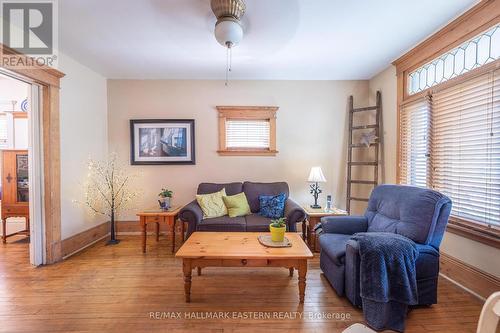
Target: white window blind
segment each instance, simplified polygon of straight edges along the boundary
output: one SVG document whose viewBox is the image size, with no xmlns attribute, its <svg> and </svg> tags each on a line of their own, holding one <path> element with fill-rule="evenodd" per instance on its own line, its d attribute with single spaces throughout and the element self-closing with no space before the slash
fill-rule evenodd
<svg viewBox="0 0 500 333">
<path fill-rule="evenodd" d="M 7 115 L 4 113 L 0 113 L 0 149 L 8 149 L 8 132 Z"/>
<path fill-rule="evenodd" d="M 435 93 L 432 99 L 432 112 L 433 116 L 432 129 L 433 142 L 432 147 L 432 182 L 435 189 L 449 196 L 453 202 L 452 215 L 465 220 L 500 226 L 500 72 L 497 70 Z"/>
<path fill-rule="evenodd" d="M 270 145 L 270 124 L 269 120 L 238 120 L 228 119 L 226 122 L 226 146 L 228 149 L 241 148 L 269 149 Z"/>
<path fill-rule="evenodd" d="M 428 97 L 422 99 L 402 107 L 400 117 L 400 175 L 400 179 L 401 183 L 416 186 L 425 187 L 429 185 L 430 176 L 429 170 L 430 132 L 431 126 L 430 115 L 431 111 Z"/>
</svg>

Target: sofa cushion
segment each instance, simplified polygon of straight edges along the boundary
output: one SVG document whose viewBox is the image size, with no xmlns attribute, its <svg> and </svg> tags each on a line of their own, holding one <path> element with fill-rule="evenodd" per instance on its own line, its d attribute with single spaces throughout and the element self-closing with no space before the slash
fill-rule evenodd
<svg viewBox="0 0 500 333">
<path fill-rule="evenodd" d="M 197 190 L 197 194 L 208 194 L 212 193 L 217 192 L 225 188 L 227 196 L 228 195 L 234 195 L 239 193 L 243 191 L 242 186 L 243 184 L 239 182 L 234 182 L 232 183 L 223 183 L 219 184 L 215 183 L 200 183 Z"/>
<path fill-rule="evenodd" d="M 321 253 L 326 255 L 337 265 L 344 265 L 345 261 L 346 247 L 347 242 L 353 235 L 335 234 L 321 234 L 319 237 L 319 241 L 321 249 Z"/>
<path fill-rule="evenodd" d="M 231 218 L 228 216 L 222 216 L 222 217 L 203 219 L 197 226 L 197 231 L 205 231 L 234 232 L 232 231 L 241 232 L 246 231 L 246 222 L 244 217 L 237 217 Z"/>
<path fill-rule="evenodd" d="M 269 230 L 269 226 L 271 219 L 265 217 L 258 214 L 250 214 L 245 217 L 246 219 L 246 230 L 250 232 L 268 232 Z"/>
<path fill-rule="evenodd" d="M 269 218 L 276 219 L 284 217 L 286 194 L 282 193 L 278 195 L 263 195 L 259 196 L 259 201 L 260 209 L 259 214 Z"/>
<path fill-rule="evenodd" d="M 432 190 L 410 186 L 381 185 L 375 188 L 370 197 L 367 210 L 365 214 L 368 220 L 368 232 L 392 232 L 409 238 L 417 243 L 428 244 L 435 229 L 437 221 L 443 205 L 450 203 L 450 199 L 438 192 Z"/>
<path fill-rule="evenodd" d="M 231 196 L 223 196 L 222 198 L 227 209 L 229 217 L 233 217 L 244 216 L 250 214 L 250 208 L 246 197 L 243 191 L 241 193 Z"/>
<path fill-rule="evenodd" d="M 223 216 L 228 214 L 227 209 L 223 200 L 223 196 L 227 196 L 224 188 L 218 192 L 207 194 L 200 194 L 196 195 L 196 199 L 203 213 L 203 218 L 214 218 Z"/>
<path fill-rule="evenodd" d="M 245 193 L 249 203 L 252 213 L 256 213 L 260 211 L 259 196 L 262 195 L 277 195 L 281 193 L 285 193 L 287 199 L 289 195 L 289 188 L 286 182 L 265 183 L 245 182 L 243 184 L 243 190 Z M 229 192 L 228 195 L 232 195 Z"/>
</svg>

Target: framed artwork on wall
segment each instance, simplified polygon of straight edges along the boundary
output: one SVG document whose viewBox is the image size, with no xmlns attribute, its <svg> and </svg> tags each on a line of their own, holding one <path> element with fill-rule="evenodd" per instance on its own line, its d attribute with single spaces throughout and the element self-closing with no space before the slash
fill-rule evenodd
<svg viewBox="0 0 500 333">
<path fill-rule="evenodd" d="M 134 119 L 130 121 L 131 147 L 131 165 L 157 165 L 180 164 L 195 164 L 195 131 L 193 119 Z"/>
</svg>

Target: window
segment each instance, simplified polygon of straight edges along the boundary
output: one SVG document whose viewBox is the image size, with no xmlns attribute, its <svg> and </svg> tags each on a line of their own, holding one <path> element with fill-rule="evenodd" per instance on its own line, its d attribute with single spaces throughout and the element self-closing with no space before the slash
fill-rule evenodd
<svg viewBox="0 0 500 333">
<path fill-rule="evenodd" d="M 463 83 L 435 93 L 432 102 L 433 114 L 433 149 L 432 153 L 433 175 L 433 188 L 449 196 L 453 202 L 453 215 L 462 219 L 492 225 L 500 226 L 500 72 L 498 70 L 467 81 Z"/>
<path fill-rule="evenodd" d="M 227 149 L 237 149 L 241 148 L 254 149 L 269 149 L 270 145 L 270 120 L 245 120 L 231 119 L 226 121 L 226 145 Z"/>
<path fill-rule="evenodd" d="M 430 149 L 430 107 L 429 98 L 424 98 L 407 105 L 402 108 L 400 122 L 401 153 L 400 157 L 401 165 L 401 182 L 406 184 L 423 187 L 430 185 L 429 159 Z"/>
<path fill-rule="evenodd" d="M 464 43 L 458 47 L 447 52 L 439 57 L 415 70 L 408 75 L 408 94 L 414 94 L 451 79 L 500 58 L 500 23 L 489 29 L 485 32 Z"/>
<path fill-rule="evenodd" d="M 277 107 L 235 107 L 219 106 L 217 109 L 219 113 L 219 154 L 224 155 L 274 155 L 277 153 L 276 148 L 276 117 Z"/>
<path fill-rule="evenodd" d="M 438 89 L 427 97 L 402 106 L 400 120 L 400 183 L 433 188 L 451 198 L 453 202 L 452 215 L 456 219 L 484 225 L 490 228 L 500 228 L 500 70 L 495 70 L 446 88 Z"/>
<path fill-rule="evenodd" d="M 480 2 L 392 63 L 396 66 L 398 111 L 398 159 L 397 178 L 398 182 L 433 188 L 451 196 L 454 208 L 446 230 L 500 249 L 499 187 L 500 181 L 499 113 L 500 27 L 498 20 L 498 1 L 489 0 Z M 420 123 L 421 117 L 428 118 L 426 125 Z"/>
</svg>

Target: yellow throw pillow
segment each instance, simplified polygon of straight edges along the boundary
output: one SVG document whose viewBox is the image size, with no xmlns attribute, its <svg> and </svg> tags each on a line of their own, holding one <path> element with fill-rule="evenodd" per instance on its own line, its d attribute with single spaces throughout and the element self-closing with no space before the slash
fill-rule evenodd
<svg viewBox="0 0 500 333">
<path fill-rule="evenodd" d="M 226 196 L 225 187 L 221 191 L 209 194 L 200 195 L 196 195 L 196 199 L 198 203 L 202 210 L 204 218 L 211 218 L 220 217 L 228 214 L 228 212 L 223 200 L 223 196 Z"/>
<path fill-rule="evenodd" d="M 222 198 L 225 204 L 228 211 L 229 217 L 234 217 L 243 216 L 247 215 L 251 213 L 247 198 L 244 192 L 231 196 L 223 196 Z"/>
</svg>

